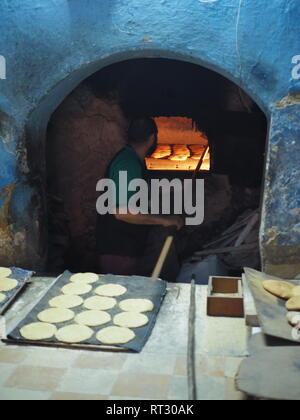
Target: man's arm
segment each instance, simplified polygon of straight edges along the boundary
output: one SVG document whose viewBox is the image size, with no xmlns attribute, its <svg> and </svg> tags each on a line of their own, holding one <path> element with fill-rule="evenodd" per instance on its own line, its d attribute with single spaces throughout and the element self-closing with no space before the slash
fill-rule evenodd
<svg viewBox="0 0 300 420">
<path fill-rule="evenodd" d="M 115 216 L 117 220 L 132 224 L 143 225 L 160 225 L 165 227 L 176 226 L 179 231 L 184 225 L 183 219 L 178 216 L 170 216 L 148 215 L 140 214 L 134 215 L 129 213 L 125 214 L 119 214 L 117 210 L 117 214 Z"/>
</svg>

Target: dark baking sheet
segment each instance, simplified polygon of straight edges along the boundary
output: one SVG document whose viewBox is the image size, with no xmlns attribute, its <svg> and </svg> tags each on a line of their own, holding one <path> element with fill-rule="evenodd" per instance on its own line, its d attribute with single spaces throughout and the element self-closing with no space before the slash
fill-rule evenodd
<svg viewBox="0 0 300 420">
<path fill-rule="evenodd" d="M 288 323 L 287 316 L 288 311 L 285 306 L 286 300 L 278 298 L 267 292 L 263 287 L 262 282 L 265 280 L 276 280 L 285 281 L 293 284 L 296 286 L 300 285 L 300 280 L 285 280 L 272 276 L 270 276 L 250 268 L 245 268 L 246 279 L 250 287 L 255 303 L 261 328 L 265 334 L 275 337 L 291 341 L 300 344 L 299 342 L 293 338 L 293 327 Z"/>
<path fill-rule="evenodd" d="M 154 311 L 145 313 L 149 319 L 149 323 L 144 327 L 132 329 L 136 335 L 135 339 L 128 343 L 121 345 L 114 345 L 114 347 L 128 350 L 136 352 L 140 352 L 143 348 L 152 332 L 159 311 L 163 300 L 166 294 L 167 282 L 159 280 L 155 283 L 150 283 L 150 278 L 134 276 L 128 277 L 123 277 L 111 275 L 100 276 L 99 281 L 91 285 L 94 289 L 89 293 L 81 296 L 84 300 L 95 295 L 94 290 L 102 284 L 113 283 L 124 285 L 127 289 L 127 293 L 121 296 L 116 298 L 119 303 L 122 300 L 135 298 L 150 299 L 154 305 Z M 23 342 L 28 342 L 21 337 L 19 330 L 26 325 L 34 322 L 38 322 L 37 316 L 39 312 L 49 308 L 48 302 L 54 297 L 62 294 L 61 289 L 70 282 L 71 273 L 67 270 L 63 275 L 59 277 L 57 281 L 37 304 L 31 312 L 19 323 L 15 329 L 8 334 L 8 339 Z M 80 343 L 81 346 L 101 346 L 101 343 L 97 341 L 96 336 L 97 332 L 102 329 L 114 325 L 112 321 L 102 326 L 93 328 L 94 334 L 90 340 Z M 106 311 L 112 316 L 112 320 L 114 316 L 123 311 L 117 306 L 114 308 Z M 55 337 L 48 340 L 43 340 L 40 344 L 66 344 L 59 342 Z M 82 306 L 72 309 L 76 316 L 81 312 L 87 310 Z M 74 320 L 56 325 L 59 328 L 74 324 Z"/>
<path fill-rule="evenodd" d="M 16 297 L 21 291 L 30 278 L 32 277 L 33 273 L 32 271 L 25 270 L 18 268 L 14 267 L 10 267 L 12 273 L 8 278 L 14 279 L 18 281 L 18 284 L 16 288 L 8 292 L 0 292 L 6 295 L 6 299 L 1 303 L 0 304 L 0 315 L 2 315 Z"/>
</svg>

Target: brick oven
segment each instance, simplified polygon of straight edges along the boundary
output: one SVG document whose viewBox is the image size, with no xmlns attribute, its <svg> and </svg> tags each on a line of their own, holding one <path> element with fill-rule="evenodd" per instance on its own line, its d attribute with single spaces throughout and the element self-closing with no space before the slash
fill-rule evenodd
<svg viewBox="0 0 300 420">
<path fill-rule="evenodd" d="M 265 272 L 288 278 L 300 274 L 300 196 L 299 183 L 300 169 L 299 115 L 300 105 L 299 38 L 290 34 L 290 28 L 298 26 L 299 10 L 293 2 L 286 4 L 283 0 L 242 2 L 234 0 L 214 1 L 188 0 L 184 3 L 156 0 L 150 3 L 138 0 L 129 2 L 119 1 L 90 2 L 86 0 L 44 0 L 12 0 L 2 6 L 2 36 L 0 46 L 1 63 L 6 67 L 0 82 L 0 263 L 45 271 L 51 246 L 65 250 L 55 257 L 59 266 L 67 261 L 80 262 L 81 269 L 92 268 L 94 203 L 96 198 L 95 184 L 104 173 L 108 161 L 123 145 L 129 120 L 141 114 L 156 118 L 161 129 L 160 150 L 146 162 L 149 169 L 161 176 L 173 176 L 174 170 L 180 177 L 191 177 L 195 172 L 206 180 L 208 199 L 207 221 L 214 223 L 247 204 L 259 205 L 261 218 L 259 244 L 262 265 Z M 57 235 L 58 230 L 65 232 L 62 238 Z"/>
</svg>

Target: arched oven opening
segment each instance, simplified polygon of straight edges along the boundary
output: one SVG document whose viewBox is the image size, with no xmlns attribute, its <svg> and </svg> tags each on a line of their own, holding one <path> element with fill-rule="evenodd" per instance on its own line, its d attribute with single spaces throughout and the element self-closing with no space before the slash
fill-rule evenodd
<svg viewBox="0 0 300 420">
<path fill-rule="evenodd" d="M 195 177 L 205 180 L 205 220 L 201 226 L 188 226 L 182 230 L 181 236 L 186 248 L 182 258 L 195 260 L 195 252 L 234 246 L 261 204 L 267 130 L 266 116 L 245 92 L 226 78 L 212 71 L 194 64 L 168 59 L 147 59 L 133 59 L 108 66 L 84 81 L 66 98 L 52 116 L 48 126 L 47 141 L 47 184 L 49 236 L 48 243 L 48 272 L 59 272 L 66 268 L 76 271 L 96 271 L 95 238 L 97 181 L 105 176 L 107 166 L 116 153 L 125 145 L 127 128 L 132 119 L 146 116 L 155 118 L 159 129 L 158 146 L 156 151 L 146 159 L 145 163 L 149 171 L 149 178 L 188 179 Z M 218 260 L 228 268 L 229 274 L 237 274 L 244 264 L 260 269 L 259 236 L 259 219 L 243 240 L 243 244 L 252 244 L 251 251 L 218 254 Z M 224 241 L 217 241 L 225 235 Z"/>
</svg>

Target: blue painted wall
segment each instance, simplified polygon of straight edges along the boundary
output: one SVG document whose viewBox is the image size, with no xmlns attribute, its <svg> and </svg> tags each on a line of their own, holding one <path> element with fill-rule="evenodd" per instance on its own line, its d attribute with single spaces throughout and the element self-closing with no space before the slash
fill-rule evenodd
<svg viewBox="0 0 300 420">
<path fill-rule="evenodd" d="M 0 249 L 0 264 L 18 263 L 29 266 L 42 264 L 45 250 L 40 246 L 43 227 L 43 148 L 46 126 L 51 114 L 70 91 L 86 77 L 108 64 L 133 57 L 160 57 L 181 59 L 208 67 L 231 79 L 245 90 L 258 103 L 270 120 L 269 150 L 266 171 L 266 192 L 264 202 L 261 238 L 263 259 L 267 270 L 288 275 L 300 273 L 300 196 L 299 192 L 300 166 L 299 112 L 300 106 L 300 72 L 296 67 L 298 60 L 292 58 L 300 54 L 300 6 L 298 0 L 154 0 L 150 1 L 142 0 L 2 0 L 0 5 L 1 27 L 0 54 L 6 58 L 6 80 L 0 80 Z M 28 154 L 28 150 L 37 150 L 34 163 Z M 32 169 L 30 179 L 28 165 Z M 278 248 L 281 256 L 278 260 Z"/>
</svg>

